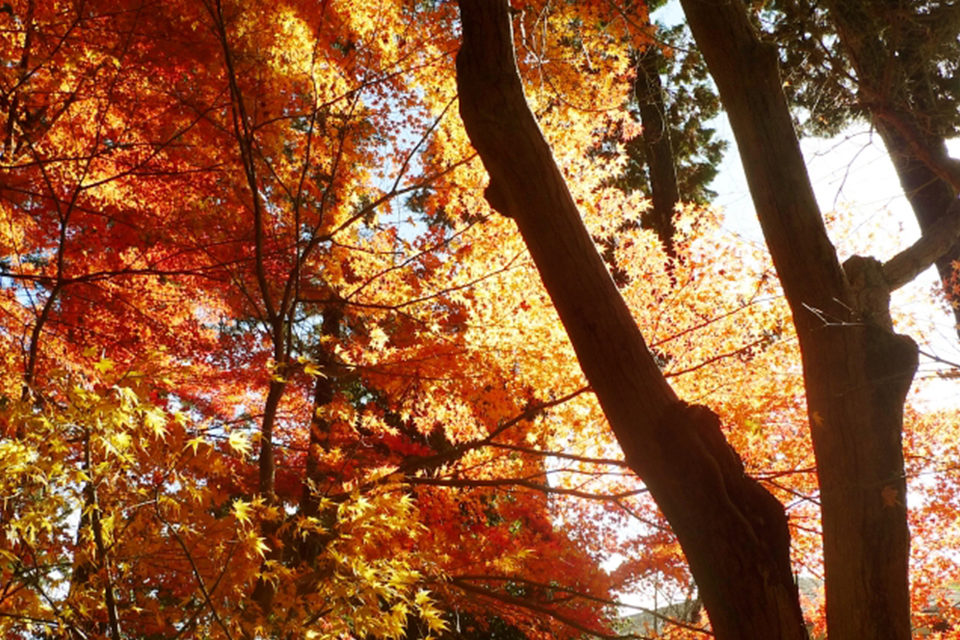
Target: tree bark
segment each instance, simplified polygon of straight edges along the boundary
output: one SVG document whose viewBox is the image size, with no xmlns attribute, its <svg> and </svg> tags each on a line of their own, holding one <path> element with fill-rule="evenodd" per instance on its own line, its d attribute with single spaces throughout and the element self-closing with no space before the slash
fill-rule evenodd
<svg viewBox="0 0 960 640">
<path fill-rule="evenodd" d="M 909 338 L 894 334 L 889 319 L 889 290 L 877 261 L 859 257 L 841 267 L 826 235 L 782 90 L 775 48 L 758 40 L 741 3 L 700 0 L 681 0 L 698 45 L 717 84 L 735 136 L 760 222 L 792 312 L 801 348 L 810 422 L 821 492 L 828 630 L 831 640 L 906 639 L 910 637 L 908 574 L 909 535 L 906 518 L 905 485 L 901 440 L 903 404 L 917 365 L 917 347 Z"/>
<path fill-rule="evenodd" d="M 877 128 L 884 142 L 896 170 L 904 192 L 915 214 L 922 236 L 934 239 L 941 237 L 939 229 L 943 224 L 960 220 L 960 212 L 953 206 L 956 201 L 953 189 L 923 162 L 912 153 L 909 146 L 897 132 L 887 125 L 879 124 Z M 957 331 L 960 336 L 960 298 L 954 290 L 958 278 L 953 265 L 960 260 L 960 242 L 955 241 L 935 262 L 936 267 L 948 299 L 953 305 L 954 320 L 958 324 Z M 945 155 L 945 144 L 941 141 Z"/>
<path fill-rule="evenodd" d="M 659 66 L 663 54 L 656 45 L 650 45 L 638 55 L 634 88 L 643 131 L 643 151 L 647 166 L 651 193 L 652 209 L 644 218 L 650 228 L 656 232 L 668 255 L 672 258 L 676 257 L 673 240 L 675 229 L 673 219 L 675 206 L 680 200 L 670 129 L 666 119 L 666 108 L 659 72 Z"/>
<path fill-rule="evenodd" d="M 493 207 L 516 222 L 575 349 L 581 365 L 633 469 L 643 479 L 673 528 L 689 561 L 717 638 L 796 639 L 807 638 L 789 561 L 789 536 L 783 506 L 745 473 L 739 458 L 726 442 L 717 417 L 707 409 L 680 402 L 655 363 L 638 328 L 585 229 L 577 209 L 525 99 L 515 60 L 507 1 L 460 0 L 464 41 L 456 61 L 461 112 L 465 127 L 491 178 L 486 197 Z"/>
<path fill-rule="evenodd" d="M 911 90 L 911 86 L 929 87 L 931 83 L 924 73 L 930 66 L 919 48 L 924 44 L 922 33 L 909 32 L 909 19 L 896 12 L 884 11 L 891 8 L 860 0 L 829 0 L 826 4 L 843 48 L 857 76 L 859 98 L 863 106 L 869 111 L 891 159 L 905 195 L 911 206 L 923 236 L 930 237 L 939 233 L 944 223 L 960 217 L 960 210 L 952 207 L 960 190 L 960 162 L 950 157 L 947 151 L 945 138 L 924 120 L 937 111 L 930 92 Z M 954 318 L 960 336 L 960 296 L 953 290 L 958 281 L 954 263 L 960 259 L 960 243 L 955 236 L 948 249 L 941 252 L 935 263 L 947 296 L 953 305 Z M 883 32 L 903 34 L 889 42 L 880 38 Z M 904 104 L 907 96 L 912 102 L 909 106 Z M 903 21 L 898 25 L 890 24 L 892 20 Z"/>
<path fill-rule="evenodd" d="M 957 252 L 960 239 L 960 200 L 954 199 L 941 217 L 924 230 L 920 238 L 911 246 L 901 251 L 883 264 L 884 279 L 891 292 L 911 281 L 933 264 L 939 265 L 942 261 Z M 954 307 L 955 313 L 960 313 L 960 307 Z"/>
</svg>

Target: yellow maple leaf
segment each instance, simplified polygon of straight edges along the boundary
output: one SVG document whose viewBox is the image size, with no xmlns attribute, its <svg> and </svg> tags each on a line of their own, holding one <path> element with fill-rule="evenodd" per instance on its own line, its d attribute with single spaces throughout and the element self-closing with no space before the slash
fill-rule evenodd
<svg viewBox="0 0 960 640">
<path fill-rule="evenodd" d="M 144 425 L 152 432 L 155 437 L 161 438 L 165 437 L 167 432 L 166 423 L 166 415 L 158 408 L 154 407 L 145 411 L 144 418 Z"/>
<path fill-rule="evenodd" d="M 304 372 L 309 375 L 313 377 L 321 377 L 325 378 L 327 377 L 314 363 L 308 362 L 304 365 Z"/>
<path fill-rule="evenodd" d="M 244 456 L 246 456 L 250 454 L 252 450 L 252 445 L 247 435 L 240 431 L 232 431 L 228 438 L 228 445 L 234 450 Z"/>
<path fill-rule="evenodd" d="M 415 606 L 422 607 L 431 603 L 430 595 L 428 591 L 424 589 L 419 589 L 415 595 L 414 600 Z"/>
<path fill-rule="evenodd" d="M 192 449 L 194 455 L 197 455 L 197 450 L 200 444 L 204 444 L 205 441 L 202 437 L 198 436 L 187 441 L 184 449 L 188 448 Z"/>
<path fill-rule="evenodd" d="M 232 508 L 232 512 L 234 516 L 241 524 L 246 525 L 251 522 L 251 503 L 238 499 L 234 501 Z"/>
<path fill-rule="evenodd" d="M 269 551 L 269 547 L 266 542 L 265 538 L 258 536 L 252 536 L 251 539 L 253 547 L 255 552 L 263 558 L 266 556 L 267 551 Z"/>
</svg>

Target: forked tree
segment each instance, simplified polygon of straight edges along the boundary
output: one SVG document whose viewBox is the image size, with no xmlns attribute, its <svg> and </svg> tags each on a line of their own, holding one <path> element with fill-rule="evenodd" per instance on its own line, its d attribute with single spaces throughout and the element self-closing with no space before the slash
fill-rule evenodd
<svg viewBox="0 0 960 640">
<path fill-rule="evenodd" d="M 886 261 L 856 255 L 841 264 L 827 233 L 806 169 L 782 87 L 776 47 L 761 40 L 742 4 L 684 0 L 683 9 L 730 119 L 765 238 L 793 316 L 801 351 L 810 425 L 821 495 L 828 631 L 833 640 L 911 637 L 908 561 L 909 544 L 902 439 L 904 401 L 918 364 L 918 349 L 912 338 L 894 333 L 889 311 L 890 293 L 939 259 L 955 241 L 960 214 L 955 205 L 915 244 Z M 745 473 L 738 455 L 725 440 L 717 416 L 706 407 L 690 405 L 679 398 L 665 379 L 583 225 L 575 203 L 526 102 L 515 59 L 509 6 L 506 1 L 460 0 L 464 40 L 457 59 L 460 111 L 465 127 L 491 178 L 485 194 L 492 207 L 516 221 L 588 378 L 630 464 L 647 485 L 680 541 L 717 638 L 807 638 L 789 557 L 790 537 L 782 504 Z"/>
</svg>

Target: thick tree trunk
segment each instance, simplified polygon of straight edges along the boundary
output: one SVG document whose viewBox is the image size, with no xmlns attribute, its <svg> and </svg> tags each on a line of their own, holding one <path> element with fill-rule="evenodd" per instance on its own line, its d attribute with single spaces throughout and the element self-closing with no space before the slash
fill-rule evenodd
<svg viewBox="0 0 960 640">
<path fill-rule="evenodd" d="M 893 334 L 888 311 L 889 291 L 876 260 L 857 258 L 841 268 L 825 232 L 781 88 L 776 51 L 758 40 L 741 3 L 700 0 L 681 0 L 690 26 L 713 76 L 731 122 L 761 225 L 793 314 L 802 353 L 809 415 L 821 490 L 828 629 L 831 640 L 906 639 L 911 637 L 907 565 L 909 548 L 901 439 L 903 402 L 917 364 L 917 350 L 911 339 Z"/>
<path fill-rule="evenodd" d="M 644 480 L 669 521 L 688 558 L 717 638 L 801 639 L 807 636 L 789 561 L 789 538 L 783 506 L 745 473 L 738 457 L 725 441 L 716 416 L 706 409 L 681 403 L 663 377 L 588 234 L 549 149 L 526 102 L 515 62 L 507 1 L 460 0 L 464 43 L 456 61 L 461 113 L 466 129 L 491 177 L 486 196 L 493 207 L 517 223 L 590 382 L 632 468 Z"/>
</svg>

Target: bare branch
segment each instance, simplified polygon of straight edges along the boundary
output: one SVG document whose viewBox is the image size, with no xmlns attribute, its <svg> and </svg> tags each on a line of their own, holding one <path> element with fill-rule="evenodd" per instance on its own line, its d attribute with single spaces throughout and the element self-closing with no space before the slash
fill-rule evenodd
<svg viewBox="0 0 960 640">
<path fill-rule="evenodd" d="M 948 252 L 960 238 L 960 200 L 955 199 L 946 212 L 912 245 L 899 253 L 883 264 L 883 275 L 891 292 L 910 282 Z"/>
<path fill-rule="evenodd" d="M 593 637 L 597 637 L 609 640 L 625 640 L 631 638 L 641 640 L 653 640 L 645 636 L 634 634 L 618 634 L 602 632 L 591 628 L 544 605 L 538 604 L 530 600 L 518 598 L 482 587 L 474 585 L 464 580 L 454 578 L 450 581 L 457 587 L 465 591 L 515 606 L 516 607 L 544 614 L 563 624 L 588 634 Z"/>
</svg>

